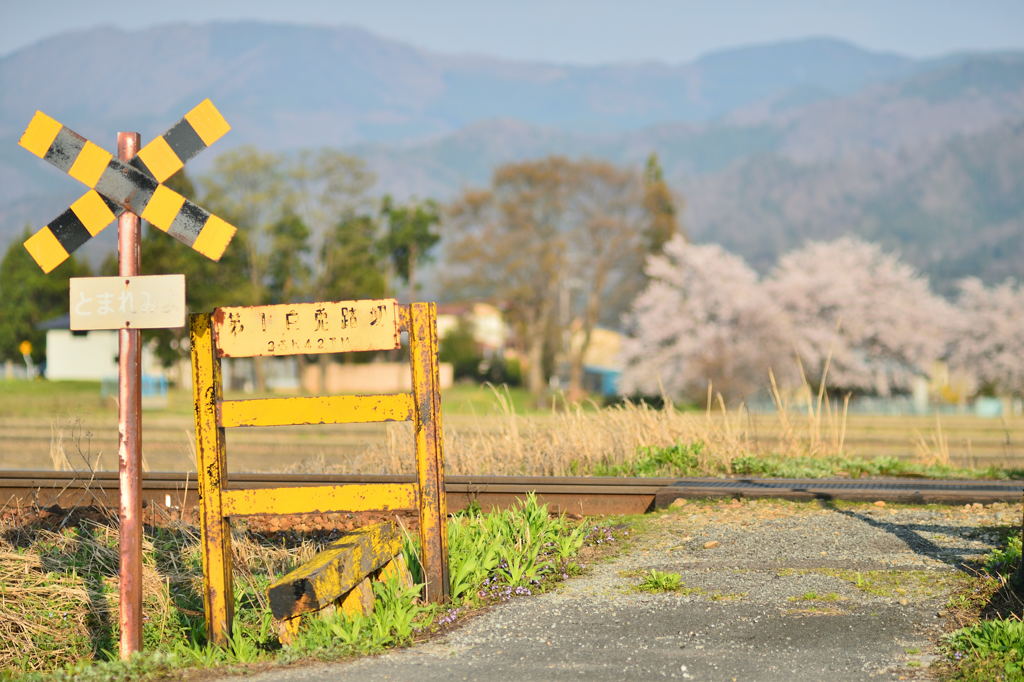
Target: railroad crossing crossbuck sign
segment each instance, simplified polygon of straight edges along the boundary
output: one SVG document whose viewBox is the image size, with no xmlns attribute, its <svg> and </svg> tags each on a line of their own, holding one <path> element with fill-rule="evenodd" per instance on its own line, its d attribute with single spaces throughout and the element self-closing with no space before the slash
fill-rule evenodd
<svg viewBox="0 0 1024 682">
<path fill-rule="evenodd" d="M 237 229 L 162 184 L 189 160 L 224 135 L 231 127 L 207 98 L 190 111 L 164 135 L 151 141 L 129 162 L 124 162 L 42 112 L 37 110 L 18 144 L 91 188 L 64 212 L 25 241 L 24 246 L 44 272 L 50 272 L 68 258 L 73 251 L 104 229 L 124 211 L 130 211 L 212 260 L 219 260 Z"/>
</svg>

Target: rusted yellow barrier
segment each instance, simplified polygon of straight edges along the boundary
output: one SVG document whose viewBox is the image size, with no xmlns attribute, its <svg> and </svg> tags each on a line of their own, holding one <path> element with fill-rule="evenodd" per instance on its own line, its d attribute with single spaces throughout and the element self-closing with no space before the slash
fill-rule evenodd
<svg viewBox="0 0 1024 682">
<path fill-rule="evenodd" d="M 206 625 L 212 643 L 227 644 L 233 613 L 233 593 L 229 518 L 235 516 L 381 510 L 414 510 L 418 511 L 425 598 L 437 602 L 447 598 L 449 590 L 443 455 L 441 444 L 440 401 L 437 356 L 436 304 L 428 303 L 399 304 L 393 299 L 218 308 L 211 314 L 194 314 L 190 321 L 196 432 L 196 446 Z M 323 424 L 409 420 L 414 422 L 417 481 L 411 484 L 377 484 L 228 490 L 225 428 L 325 423 Z M 408 332 L 412 393 L 377 396 L 338 396 L 226 401 L 222 400 L 221 358 L 399 349 L 401 331 Z M 349 590 L 348 609 L 366 596 L 369 582 Z"/>
<path fill-rule="evenodd" d="M 314 612 L 331 612 L 336 605 L 345 613 L 368 613 L 372 611 L 374 598 L 371 582 L 374 578 L 385 580 L 396 574 L 401 585 L 411 585 L 412 579 L 401 553 L 401 535 L 393 522 L 382 522 L 351 532 L 331 544 L 311 560 L 282 577 L 267 589 L 272 615 L 279 621 L 279 634 L 283 642 L 289 640 L 297 632 L 300 616 Z"/>
</svg>

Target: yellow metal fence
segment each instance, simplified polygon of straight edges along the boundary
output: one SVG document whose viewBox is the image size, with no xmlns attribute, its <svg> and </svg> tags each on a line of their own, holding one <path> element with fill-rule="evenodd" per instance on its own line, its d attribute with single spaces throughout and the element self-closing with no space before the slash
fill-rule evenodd
<svg viewBox="0 0 1024 682">
<path fill-rule="evenodd" d="M 236 516 L 337 512 L 417 510 L 418 514 L 425 596 L 430 602 L 446 600 L 449 590 L 443 455 L 441 441 L 440 402 L 437 354 L 436 305 L 432 303 L 397 304 L 393 299 L 378 301 L 355 301 L 217 309 L 214 313 L 192 315 L 190 323 L 204 590 L 205 621 L 211 641 L 223 645 L 229 640 L 234 604 L 232 578 L 230 518 Z M 244 489 L 228 488 L 225 428 L 313 424 L 359 423 L 410 420 L 414 423 L 417 482 L 408 484 L 356 484 L 329 486 Z M 412 393 L 374 396 L 347 395 L 223 401 L 220 358 L 361 350 L 386 350 L 396 348 L 402 331 L 408 333 Z"/>
</svg>

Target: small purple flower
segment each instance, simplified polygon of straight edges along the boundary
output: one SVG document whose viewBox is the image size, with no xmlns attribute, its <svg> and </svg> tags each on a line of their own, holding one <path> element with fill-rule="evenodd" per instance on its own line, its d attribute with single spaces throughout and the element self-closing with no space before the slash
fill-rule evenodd
<svg viewBox="0 0 1024 682">
<path fill-rule="evenodd" d="M 441 625 L 445 625 L 454 622 L 459 613 L 460 609 L 458 608 L 453 608 L 446 612 L 443 616 L 438 619 L 437 623 Z"/>
</svg>

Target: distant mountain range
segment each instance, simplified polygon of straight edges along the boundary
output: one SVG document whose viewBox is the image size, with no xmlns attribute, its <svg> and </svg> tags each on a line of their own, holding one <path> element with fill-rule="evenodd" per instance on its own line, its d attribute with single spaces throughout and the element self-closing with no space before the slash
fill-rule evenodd
<svg viewBox="0 0 1024 682">
<path fill-rule="evenodd" d="M 342 147 L 366 159 L 378 174 L 380 191 L 447 198 L 465 186 L 485 183 L 497 164 L 555 153 L 640 164 L 651 151 L 658 153 L 674 188 L 687 199 L 686 227 L 697 241 L 720 241 L 763 269 L 782 251 L 806 239 L 854 232 L 896 248 L 946 289 L 955 277 L 975 273 L 991 279 L 1024 274 L 1024 53 L 961 54 L 925 60 L 872 52 L 826 37 L 712 53 L 689 64 L 640 63 L 576 66 L 433 53 L 354 29 L 251 23 L 173 24 L 130 33 L 108 27 L 59 35 L 0 58 L 0 248 L 27 223 L 42 224 L 77 196 L 79 188 L 15 145 L 33 111 L 40 108 L 93 140 L 113 146 L 114 130 L 139 130 L 146 139 L 163 131 L 201 98 L 211 97 L 234 127 L 232 133 L 189 166 L 203 169 L 218 150 L 245 143 L 277 151 L 322 145 Z"/>
</svg>

